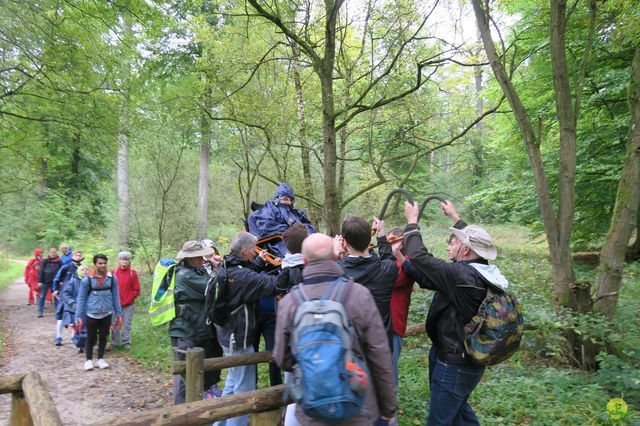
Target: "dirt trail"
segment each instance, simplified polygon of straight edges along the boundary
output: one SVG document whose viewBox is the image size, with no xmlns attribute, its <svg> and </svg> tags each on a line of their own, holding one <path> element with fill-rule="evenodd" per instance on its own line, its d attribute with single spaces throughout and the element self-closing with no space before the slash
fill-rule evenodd
<svg viewBox="0 0 640 426">
<path fill-rule="evenodd" d="M 85 372 L 83 366 L 85 359 L 70 342 L 68 329 L 63 331 L 63 345 L 59 347 L 54 346 L 55 328 L 55 316 L 52 305 L 46 304 L 44 318 L 37 318 L 37 308 L 26 304 L 28 296 L 27 286 L 20 278 L 0 294 L 0 315 L 6 339 L 4 358 L 0 359 L 0 375 L 23 373 L 35 371 L 40 374 L 57 407 L 64 425 L 84 425 L 133 412 L 168 405 L 171 396 L 166 384 L 168 377 L 147 371 L 122 355 L 107 351 L 105 358 L 111 365 L 109 369 Z M 8 424 L 10 412 L 10 395 L 0 395 L 0 425 Z"/>
</svg>

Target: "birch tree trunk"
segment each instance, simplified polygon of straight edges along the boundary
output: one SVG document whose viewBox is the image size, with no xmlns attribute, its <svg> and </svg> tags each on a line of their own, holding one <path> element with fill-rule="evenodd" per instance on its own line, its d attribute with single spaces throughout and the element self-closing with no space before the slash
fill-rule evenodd
<svg viewBox="0 0 640 426">
<path fill-rule="evenodd" d="M 131 70 L 129 61 L 125 59 L 122 67 L 123 94 L 121 102 L 118 132 L 117 184 L 118 196 L 118 244 L 121 249 L 127 249 L 130 244 L 129 234 L 130 224 L 129 180 L 128 159 L 129 161 L 129 142 L 128 138 L 129 112 Z M 125 39 L 131 39 L 132 30 L 128 17 L 124 11 L 122 22 L 122 29 Z"/>
<path fill-rule="evenodd" d="M 628 99 L 631 119 L 626 147 L 626 155 L 617 189 L 615 206 L 605 244 L 601 252 L 598 280 L 597 294 L 595 308 L 608 319 L 614 319 L 618 299 L 627 245 L 634 227 L 637 226 L 638 208 L 640 201 L 640 44 L 636 47 L 632 66 Z"/>
<path fill-rule="evenodd" d="M 199 172 L 199 214 L 198 237 L 201 240 L 207 238 L 208 216 L 209 171 L 210 155 L 212 131 L 211 130 L 211 122 L 207 113 L 202 110 L 200 120 L 200 129 L 201 139 L 200 143 Z M 210 108 L 210 93 L 206 93 L 205 108 Z"/>
</svg>

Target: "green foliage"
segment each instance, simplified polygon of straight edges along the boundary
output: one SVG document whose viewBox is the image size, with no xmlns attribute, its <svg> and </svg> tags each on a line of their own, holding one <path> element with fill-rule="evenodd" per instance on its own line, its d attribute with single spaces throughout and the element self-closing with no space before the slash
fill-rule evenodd
<svg viewBox="0 0 640 426">
<path fill-rule="evenodd" d="M 22 265 L 14 261 L 10 260 L 5 252 L 0 251 L 0 291 L 1 291 L 13 283 L 17 279 L 22 276 L 24 269 Z M 4 331 L 2 328 L 2 324 L 0 324 L 0 360 L 3 360 L 4 338 Z M 2 313 L 0 313 L 0 321 L 2 318 Z"/>
</svg>

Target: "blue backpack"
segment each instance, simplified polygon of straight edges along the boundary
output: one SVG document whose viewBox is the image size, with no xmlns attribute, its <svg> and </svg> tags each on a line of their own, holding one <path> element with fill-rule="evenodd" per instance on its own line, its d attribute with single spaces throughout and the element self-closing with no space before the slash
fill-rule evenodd
<svg viewBox="0 0 640 426">
<path fill-rule="evenodd" d="M 364 361 L 352 351 L 352 342 L 357 338 L 356 333 L 347 316 L 342 302 L 348 293 L 353 282 L 341 277 L 326 290 L 321 299 L 311 300 L 304 290 L 304 284 L 297 285 L 292 291 L 298 303 L 292 323 L 291 347 L 295 360 L 293 379 L 288 385 L 293 398 L 308 416 L 326 422 L 333 423 L 348 420 L 360 412 L 367 387 L 368 374 Z"/>
</svg>

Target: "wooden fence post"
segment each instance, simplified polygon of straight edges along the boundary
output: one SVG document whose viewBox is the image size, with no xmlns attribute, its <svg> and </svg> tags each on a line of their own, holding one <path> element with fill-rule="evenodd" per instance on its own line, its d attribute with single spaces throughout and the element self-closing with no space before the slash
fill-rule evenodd
<svg viewBox="0 0 640 426">
<path fill-rule="evenodd" d="M 54 403 L 50 395 L 46 389 L 39 374 L 34 372 L 30 372 L 24 378 L 22 384 L 25 399 L 29 406 L 29 409 L 34 426 L 64 426 Z"/>
<path fill-rule="evenodd" d="M 203 400 L 204 372 L 204 349 L 199 347 L 188 348 L 186 352 L 186 374 L 185 378 L 186 382 L 186 403 Z"/>
<path fill-rule="evenodd" d="M 9 420 L 9 426 L 32 426 L 33 422 L 31 416 L 28 403 L 27 402 L 22 391 L 14 391 L 12 393 L 11 412 Z"/>
</svg>

